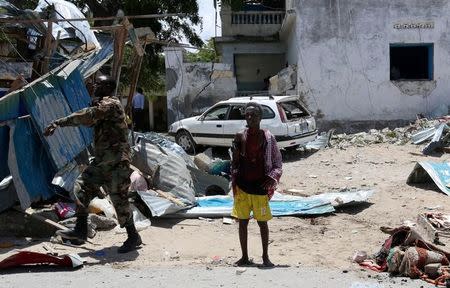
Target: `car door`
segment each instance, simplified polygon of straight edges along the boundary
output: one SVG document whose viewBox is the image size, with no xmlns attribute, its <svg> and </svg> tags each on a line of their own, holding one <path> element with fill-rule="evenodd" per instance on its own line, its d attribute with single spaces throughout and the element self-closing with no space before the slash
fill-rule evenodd
<svg viewBox="0 0 450 288">
<path fill-rule="evenodd" d="M 226 116 L 228 112 L 229 106 L 228 104 L 221 104 L 215 106 L 208 110 L 201 116 L 199 118 L 197 123 L 190 128 L 190 132 L 194 139 L 197 144 L 205 145 L 218 146 L 222 146 L 224 142 L 223 139 L 223 129 Z"/>
<path fill-rule="evenodd" d="M 242 130 L 246 127 L 245 112 L 245 104 L 231 104 L 230 107 L 227 119 L 224 123 L 224 133 L 223 131 L 224 136 L 223 140 L 225 146 L 231 146 L 232 141 L 235 137 L 236 133 Z"/>
</svg>

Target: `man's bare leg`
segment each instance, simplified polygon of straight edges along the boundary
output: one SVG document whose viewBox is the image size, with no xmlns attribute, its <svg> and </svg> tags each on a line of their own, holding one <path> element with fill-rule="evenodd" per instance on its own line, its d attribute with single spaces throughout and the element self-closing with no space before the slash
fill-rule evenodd
<svg viewBox="0 0 450 288">
<path fill-rule="evenodd" d="M 268 226 L 267 221 L 258 221 L 258 224 L 260 228 L 260 230 L 262 245 L 263 254 L 262 256 L 263 262 L 263 266 L 266 267 L 273 267 L 274 265 L 270 260 L 268 254 L 269 234 L 269 230 Z"/>
<path fill-rule="evenodd" d="M 239 237 L 242 254 L 242 257 L 236 263 L 235 261 L 235 265 L 240 266 L 250 265 L 253 264 L 249 259 L 248 254 L 247 242 L 248 236 L 248 226 L 249 220 L 247 219 L 239 219 Z"/>
</svg>

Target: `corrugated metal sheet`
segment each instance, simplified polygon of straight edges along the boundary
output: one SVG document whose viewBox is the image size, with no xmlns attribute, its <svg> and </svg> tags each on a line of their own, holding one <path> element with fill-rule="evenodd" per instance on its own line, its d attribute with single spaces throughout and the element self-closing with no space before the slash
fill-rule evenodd
<svg viewBox="0 0 450 288">
<path fill-rule="evenodd" d="M 429 162 L 421 161 L 416 164 L 413 170 L 408 177 L 407 182 L 409 184 L 423 183 L 434 182 L 439 189 L 445 194 L 450 196 L 450 163 L 446 162 L 441 163 Z"/>
<path fill-rule="evenodd" d="M 180 211 L 181 208 L 172 202 L 166 199 L 156 196 L 150 191 L 137 191 L 138 194 L 150 210 L 152 214 L 153 217 L 158 217 L 169 214 L 172 214 L 176 212 Z"/>
<path fill-rule="evenodd" d="M 26 113 L 23 103 L 21 101 L 20 96 L 20 92 L 14 92 L 14 93 L 6 95 L 1 98 L 0 99 L 0 122 L 3 122 L 9 120 L 15 119 L 21 116 L 24 116 Z"/>
<path fill-rule="evenodd" d="M 411 139 L 414 144 L 420 144 L 428 140 L 432 139 L 436 131 L 436 127 L 430 127 L 432 128 L 427 128 L 423 129 L 416 133 L 411 136 Z"/>
<path fill-rule="evenodd" d="M 89 106 L 91 98 L 84 84 L 84 80 L 81 75 L 78 69 L 75 69 L 65 78 L 58 77 L 58 83 L 60 86 L 72 111 L 74 112 Z M 93 142 L 93 129 L 88 127 L 80 126 L 79 128 L 81 131 L 84 138 L 84 142 L 86 146 Z M 57 75 L 59 76 L 64 74 L 65 68 Z"/>
<path fill-rule="evenodd" d="M 71 162 L 67 165 L 61 170 L 57 172 L 52 181 L 52 184 L 56 185 L 66 190 L 67 191 L 72 191 L 76 180 L 78 176 L 82 173 L 80 165 L 79 165 L 74 161 L 72 162 Z"/>
<path fill-rule="evenodd" d="M 54 195 L 54 191 L 50 184 L 55 172 L 53 168 L 43 145 L 42 144 L 30 118 L 18 119 L 10 123 L 10 140 L 8 160 L 8 164 L 22 208 L 26 208 L 30 206 L 31 202 L 41 199 L 46 199 Z"/>
<path fill-rule="evenodd" d="M 42 136 L 42 132 L 48 124 L 55 119 L 69 115 L 72 111 L 59 83 L 60 79 L 56 76 L 50 75 L 39 83 L 35 83 L 32 87 L 27 88 L 23 93 L 27 110 L 31 115 L 40 135 L 42 140 L 46 145 L 56 168 L 61 169 L 73 159 L 82 151 L 84 150 L 87 145 L 79 127 L 66 127 L 62 129 L 57 129 L 54 135 L 47 137 Z M 84 83 L 73 83 L 77 88 L 83 89 Z M 67 98 L 76 97 L 68 93 Z"/>
<path fill-rule="evenodd" d="M 96 52 L 88 57 L 78 68 L 81 74 L 85 79 L 94 73 L 99 70 L 99 68 L 105 64 L 113 55 L 114 51 L 114 41 L 112 37 L 108 35 L 102 34 L 96 34 L 97 39 L 100 43 L 101 48 Z"/>
</svg>

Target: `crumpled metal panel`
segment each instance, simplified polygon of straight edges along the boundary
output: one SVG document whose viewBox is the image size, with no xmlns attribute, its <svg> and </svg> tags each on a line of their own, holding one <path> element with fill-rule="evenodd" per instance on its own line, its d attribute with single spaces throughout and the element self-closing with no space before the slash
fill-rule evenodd
<svg viewBox="0 0 450 288">
<path fill-rule="evenodd" d="M 358 204 L 367 201 L 373 194 L 375 190 L 359 190 L 355 191 L 337 192 L 332 192 L 315 195 L 306 198 L 314 200 L 318 199 L 329 202 L 335 207 L 348 206 Z"/>
<path fill-rule="evenodd" d="M 306 142 L 305 148 L 308 149 L 315 150 L 319 150 L 328 147 L 333 133 L 334 133 L 334 129 L 332 129 L 325 133 L 323 132 L 319 135 L 313 140 L 307 143 Z"/>
<path fill-rule="evenodd" d="M 88 77 L 100 69 L 100 67 L 104 65 L 113 55 L 114 51 L 114 41 L 112 37 L 108 35 L 102 34 L 96 34 L 97 38 L 100 43 L 101 48 L 94 53 L 88 56 L 78 68 L 84 79 Z"/>
<path fill-rule="evenodd" d="M 139 143 L 141 138 L 149 141 L 153 144 L 157 145 L 162 148 L 167 149 L 172 152 L 176 154 L 180 157 L 185 161 L 187 166 L 197 168 L 197 167 L 192 159 L 185 151 L 182 147 L 168 138 L 158 133 L 154 132 L 145 132 L 147 133 L 134 132 L 135 144 Z"/>
<path fill-rule="evenodd" d="M 138 144 L 133 148 L 134 152 L 132 163 L 135 166 L 142 172 L 148 175 L 155 176 L 154 183 L 155 187 L 165 192 L 169 192 L 175 197 L 187 205 L 191 205 L 195 203 L 195 194 L 193 182 L 189 171 L 183 158 L 167 148 L 157 146 L 144 138 L 142 138 Z M 154 175 L 156 170 L 158 172 Z"/>
<path fill-rule="evenodd" d="M 411 136 L 411 139 L 414 144 L 420 144 L 428 140 L 432 139 L 436 131 L 436 127 L 429 127 L 431 128 L 427 128 L 423 129 L 416 133 Z"/>
<path fill-rule="evenodd" d="M 164 215 L 171 214 L 180 211 L 180 207 L 176 205 L 172 202 L 164 198 L 159 197 L 154 194 L 150 191 L 137 191 L 138 194 L 144 202 L 151 212 L 153 217 L 160 217 Z"/>
<path fill-rule="evenodd" d="M 431 154 L 434 150 L 440 147 L 444 147 L 445 145 L 444 141 L 440 141 L 444 134 L 445 136 L 444 131 L 447 132 L 450 128 L 445 123 L 441 123 L 436 130 L 430 143 L 429 143 L 423 148 L 422 153 L 426 155 L 427 155 Z"/>
<path fill-rule="evenodd" d="M 56 76 L 50 75 L 48 77 L 28 88 L 23 91 L 24 98 L 27 109 L 31 115 L 43 142 L 47 145 L 47 148 L 55 165 L 59 170 L 63 167 L 78 155 L 88 145 L 78 127 L 66 127 L 57 129 L 53 135 L 45 138 L 42 133 L 46 126 L 54 120 L 68 115 L 73 112 L 59 84 Z M 81 90 L 84 83 L 75 83 Z M 75 97 L 72 95 L 67 95 L 67 97 Z"/>
<path fill-rule="evenodd" d="M 75 182 L 79 175 L 81 175 L 82 171 L 81 170 L 81 166 L 79 165 L 74 161 L 68 164 L 63 168 L 57 172 L 52 181 L 52 184 L 60 187 L 66 190 L 67 191 L 73 191 L 74 186 Z"/>
<path fill-rule="evenodd" d="M 51 162 L 39 137 L 30 118 L 18 119 L 9 123 L 10 131 L 10 139 L 8 160 L 8 164 L 21 205 L 23 209 L 28 208 L 33 201 L 42 199 L 46 199 L 54 195 L 55 191 L 50 185 L 54 172 Z"/>
<path fill-rule="evenodd" d="M 407 179 L 407 184 L 423 183 L 434 182 L 441 191 L 446 194 L 450 196 L 450 163 L 446 162 L 441 163 L 429 162 L 421 161 L 416 164 L 413 170 L 410 174 Z"/>
</svg>

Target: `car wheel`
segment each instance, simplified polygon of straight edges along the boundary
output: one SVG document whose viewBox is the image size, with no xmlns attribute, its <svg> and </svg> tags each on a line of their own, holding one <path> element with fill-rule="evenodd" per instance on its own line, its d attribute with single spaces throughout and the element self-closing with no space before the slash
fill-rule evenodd
<svg viewBox="0 0 450 288">
<path fill-rule="evenodd" d="M 186 131 L 184 130 L 177 133 L 175 139 L 177 144 L 181 146 L 187 153 L 194 153 L 195 151 L 195 147 L 196 145 L 190 134 Z"/>
</svg>

